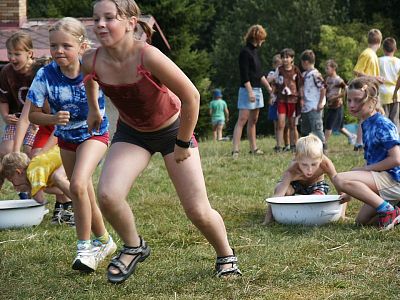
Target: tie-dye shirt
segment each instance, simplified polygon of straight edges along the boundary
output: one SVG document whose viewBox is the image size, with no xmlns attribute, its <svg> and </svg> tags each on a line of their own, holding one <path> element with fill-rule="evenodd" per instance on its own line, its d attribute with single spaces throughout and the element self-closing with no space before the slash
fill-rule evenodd
<svg viewBox="0 0 400 300">
<path fill-rule="evenodd" d="M 398 132 L 396 126 L 386 117 L 379 113 L 376 113 L 361 123 L 362 128 L 364 145 L 364 157 L 368 165 L 374 164 L 383 160 L 388 156 L 388 151 L 396 145 L 400 145 Z M 394 180 L 400 183 L 400 166 L 396 166 L 386 171 L 391 175 Z"/>
<path fill-rule="evenodd" d="M 55 136 L 69 143 L 80 143 L 86 140 L 91 136 L 88 132 L 88 128 L 86 120 L 88 113 L 88 106 L 85 89 L 83 82 L 83 77 L 81 74 L 77 77 L 73 79 L 66 77 L 61 71 L 59 66 L 54 61 L 39 70 L 34 79 L 28 92 L 27 98 L 37 107 L 43 107 L 46 98 L 51 106 L 51 113 L 55 114 L 59 111 L 69 111 L 71 117 L 67 125 L 56 125 Z M 109 123 L 105 111 L 105 98 L 103 93 L 100 89 L 98 101 L 100 110 L 103 120 L 99 132 L 94 132 L 95 135 L 102 135 L 107 132 Z"/>
</svg>

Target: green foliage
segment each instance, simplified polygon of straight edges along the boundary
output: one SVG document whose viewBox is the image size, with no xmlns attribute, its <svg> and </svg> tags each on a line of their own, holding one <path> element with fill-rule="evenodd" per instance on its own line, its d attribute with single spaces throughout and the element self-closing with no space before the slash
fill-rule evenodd
<svg viewBox="0 0 400 300">
<path fill-rule="evenodd" d="M 67 1 L 63 0 L 28 0 L 28 12 L 29 18 L 59 18 L 67 16 L 78 17 L 88 17 L 92 16 L 92 0 L 71 0 Z"/>
<path fill-rule="evenodd" d="M 236 97 L 240 81 L 239 77 L 238 58 L 240 49 L 243 45 L 243 37 L 249 27 L 254 24 L 261 24 L 266 28 L 268 35 L 267 40 L 259 51 L 264 65 L 265 72 L 270 71 L 272 56 L 284 48 L 294 48 L 297 58 L 303 50 L 311 48 L 315 50 L 319 41 L 321 25 L 333 22 L 338 17 L 341 21 L 342 10 L 336 10 L 335 1 L 321 1 L 315 0 L 303 1 L 281 0 L 265 0 L 263 1 L 237 1 L 232 10 L 228 12 L 224 19 L 218 23 L 214 33 L 215 39 L 212 56 L 213 65 L 216 71 L 212 81 L 217 85 L 224 87 L 227 98 L 231 100 L 228 104 L 232 115 L 232 119 L 235 119 L 237 114 Z M 258 127 L 260 133 L 272 132 L 271 124 L 267 124 L 266 109 L 261 111 Z M 266 100 L 268 93 L 264 92 Z M 298 59 L 294 62 L 298 65 Z"/>
</svg>

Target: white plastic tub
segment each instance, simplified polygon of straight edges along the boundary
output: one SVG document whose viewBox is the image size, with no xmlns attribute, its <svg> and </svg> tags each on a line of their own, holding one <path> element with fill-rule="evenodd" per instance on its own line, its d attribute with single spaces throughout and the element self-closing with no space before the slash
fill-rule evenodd
<svg viewBox="0 0 400 300">
<path fill-rule="evenodd" d="M 278 223 L 285 224 L 319 225 L 322 225 L 331 222 L 338 221 L 342 213 L 343 206 L 340 202 L 339 195 L 299 195 L 295 196 L 291 196 L 268 198 L 266 200 L 271 207 L 273 216 Z"/>
<path fill-rule="evenodd" d="M 42 222 L 44 215 L 49 211 L 45 208 L 45 204 L 41 204 L 32 199 L 25 200 L 6 200 L 0 201 L 0 229 L 16 228 L 27 227 L 38 225 Z"/>
</svg>

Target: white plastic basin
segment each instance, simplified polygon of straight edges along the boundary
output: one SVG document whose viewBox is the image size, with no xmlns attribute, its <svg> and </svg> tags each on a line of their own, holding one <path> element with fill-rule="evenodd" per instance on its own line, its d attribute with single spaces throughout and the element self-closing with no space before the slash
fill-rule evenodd
<svg viewBox="0 0 400 300">
<path fill-rule="evenodd" d="M 321 225 L 339 220 L 342 212 L 343 206 L 340 202 L 339 195 L 297 195 L 295 196 L 291 196 L 268 198 L 266 200 L 271 207 L 273 216 L 278 223 L 285 224 L 319 225 Z"/>
<path fill-rule="evenodd" d="M 0 229 L 16 228 L 27 227 L 38 225 L 42 222 L 44 215 L 49 212 L 45 207 L 45 203 L 41 204 L 32 199 L 25 200 L 8 200 L 0 201 Z"/>
</svg>

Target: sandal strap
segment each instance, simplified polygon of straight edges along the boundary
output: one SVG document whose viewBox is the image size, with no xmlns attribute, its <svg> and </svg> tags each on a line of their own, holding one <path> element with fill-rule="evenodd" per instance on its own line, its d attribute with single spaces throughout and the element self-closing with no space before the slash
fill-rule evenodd
<svg viewBox="0 0 400 300">
<path fill-rule="evenodd" d="M 217 265 L 222 265 L 230 263 L 237 263 L 238 260 L 236 256 L 232 255 L 228 256 L 222 257 L 217 257 L 216 262 Z"/>
<path fill-rule="evenodd" d="M 242 273 L 238 267 L 236 266 L 238 265 L 235 265 L 231 268 L 224 269 L 220 269 L 216 274 L 216 277 L 223 277 L 229 275 L 242 275 Z"/>
<path fill-rule="evenodd" d="M 127 274 L 127 267 L 123 262 L 118 259 L 120 257 L 114 257 L 110 262 L 108 266 L 108 269 L 111 265 L 112 266 L 118 269 L 120 272 L 121 273 L 125 275 Z"/>
</svg>

